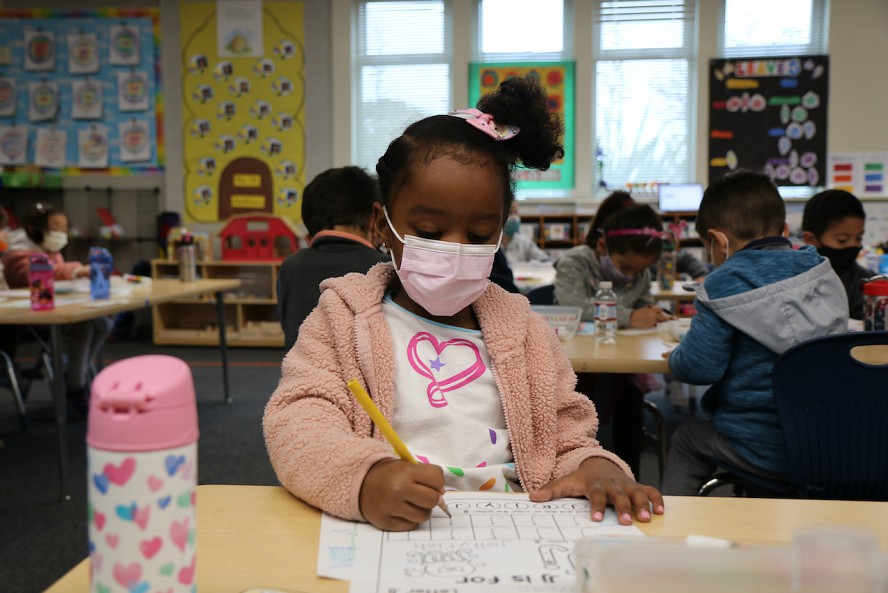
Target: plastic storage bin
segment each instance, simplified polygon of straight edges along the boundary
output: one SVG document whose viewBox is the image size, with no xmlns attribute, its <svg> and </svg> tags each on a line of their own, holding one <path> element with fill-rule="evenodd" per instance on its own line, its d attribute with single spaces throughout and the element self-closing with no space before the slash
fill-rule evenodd
<svg viewBox="0 0 888 593">
<path fill-rule="evenodd" d="M 581 307 L 540 305 L 535 305 L 530 308 L 544 317 L 555 331 L 561 340 L 569 340 L 573 338 L 576 333 L 579 326 L 582 311 Z"/>
</svg>

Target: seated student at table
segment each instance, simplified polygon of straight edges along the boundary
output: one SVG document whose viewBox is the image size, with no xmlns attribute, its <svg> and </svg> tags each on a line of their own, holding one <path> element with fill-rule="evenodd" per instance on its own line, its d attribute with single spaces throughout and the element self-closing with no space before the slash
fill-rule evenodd
<svg viewBox="0 0 888 593">
<path fill-rule="evenodd" d="M 513 204 L 503 230 L 502 246 L 506 257 L 510 265 L 527 262 L 545 262 L 549 260 L 549 255 L 532 240 L 520 234 L 521 220 L 516 200 Z"/>
<path fill-rule="evenodd" d="M 325 280 L 319 305 L 304 322 L 297 342 L 284 358 L 281 381 L 266 407 L 263 426 L 268 452 L 281 484 L 305 501 L 341 518 L 368 521 L 379 529 L 405 531 L 428 519 L 445 489 L 526 492 L 536 503 L 567 496 L 589 497 L 594 521 L 602 520 L 606 504 L 613 504 L 620 522 L 649 521 L 652 513 L 663 513 L 663 502 L 655 488 L 636 484 L 623 460 L 600 446 L 595 436 L 597 421 L 594 405 L 574 391 L 575 376 L 553 330 L 522 296 L 508 293 L 487 279 L 514 193 L 513 176 L 518 165 L 543 170 L 563 155 L 561 119 L 547 108 L 546 93 L 534 77 L 503 80 L 497 92 L 481 98 L 477 108 L 430 116 L 415 123 L 391 143 L 377 165 L 383 201 L 377 208 L 377 231 L 392 248 L 392 263 L 379 264 L 366 273 Z M 420 464 L 400 460 L 345 384 L 357 378 Z"/>
<path fill-rule="evenodd" d="M 704 192 L 696 224 L 716 266 L 696 294 L 696 314 L 685 337 L 668 358 L 671 373 L 684 383 L 710 385 L 701 402 L 709 420 L 692 419 L 674 431 L 662 486 L 667 494 L 692 496 L 721 463 L 772 480 L 786 480 L 788 461 L 771 385 L 772 365 L 783 351 L 806 339 L 846 331 L 848 315 L 847 298 L 827 259 L 808 246 L 795 251 L 786 236 L 785 205 L 774 184 L 763 174 L 742 170 L 724 175 Z"/>
<path fill-rule="evenodd" d="M 34 254 L 42 253 L 47 255 L 53 267 L 56 280 L 68 280 L 89 276 L 89 266 L 75 261 L 65 261 L 61 251 L 68 243 L 69 217 L 62 211 L 38 204 L 26 218 L 24 227 L 10 232 L 10 246 L 4 257 L 4 274 L 10 288 L 28 287 L 29 257 Z M 112 321 L 110 317 L 104 316 L 70 325 L 67 337 L 68 364 L 66 374 L 67 399 L 75 411 L 84 415 L 88 409 L 89 396 L 88 375 L 89 365 L 101 349 L 112 328 Z"/>
<path fill-rule="evenodd" d="M 364 273 L 375 264 L 389 260 L 389 256 L 377 250 L 373 242 L 372 219 L 373 205 L 379 198 L 378 183 L 363 168 L 349 166 L 327 170 L 316 176 L 305 188 L 302 200 L 302 216 L 309 233 L 310 246 L 291 255 L 281 265 L 278 282 L 278 297 L 282 327 L 285 334 L 285 347 L 288 351 L 296 341 L 301 324 L 317 305 L 320 294 L 319 283 L 328 278 L 342 276 L 351 272 Z"/>
<path fill-rule="evenodd" d="M 873 276 L 874 272 L 857 264 L 856 260 L 862 246 L 866 216 L 862 203 L 852 194 L 844 190 L 831 189 L 816 194 L 805 205 L 802 221 L 803 240 L 806 244 L 815 246 L 819 254 L 827 258 L 843 283 L 849 302 L 850 318 L 861 320 L 864 316 L 864 304 L 862 286 L 864 280 Z"/>
<path fill-rule="evenodd" d="M 612 281 L 617 301 L 618 328 L 648 328 L 671 318 L 670 314 L 655 305 L 651 292 L 651 265 L 660 257 L 663 228 L 660 218 L 649 206 L 636 204 L 626 192 L 615 192 L 603 202 L 594 219 L 585 244 L 566 251 L 557 262 L 554 294 L 555 304 L 582 307 L 582 321 L 594 321 L 594 297 L 601 281 Z M 583 374 L 579 376 L 578 390 L 588 395 L 596 403 L 604 423 L 613 418 L 613 449 L 637 472 L 639 468 L 643 439 L 642 402 L 644 393 L 651 389 L 652 377 L 648 375 L 602 374 Z"/>
</svg>

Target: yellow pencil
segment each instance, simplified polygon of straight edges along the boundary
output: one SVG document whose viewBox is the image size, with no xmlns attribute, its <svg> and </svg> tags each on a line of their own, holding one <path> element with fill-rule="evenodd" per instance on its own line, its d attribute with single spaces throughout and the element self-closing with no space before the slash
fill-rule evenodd
<svg viewBox="0 0 888 593">
<path fill-rule="evenodd" d="M 360 384 L 357 379 L 352 379 L 346 383 L 348 388 L 359 402 L 374 423 L 402 460 L 415 464 L 419 464 L 416 458 L 412 455 L 391 425 L 382 414 L 378 408 L 373 402 L 369 395 Z M 437 506 L 450 518 L 451 514 L 442 496 Z"/>
</svg>

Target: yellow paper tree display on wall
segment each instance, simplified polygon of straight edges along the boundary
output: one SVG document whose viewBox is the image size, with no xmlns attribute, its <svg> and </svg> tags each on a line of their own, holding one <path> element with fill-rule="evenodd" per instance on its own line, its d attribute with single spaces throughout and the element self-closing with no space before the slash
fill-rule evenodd
<svg viewBox="0 0 888 593">
<path fill-rule="evenodd" d="M 180 8 L 183 69 L 183 139 L 186 218 L 193 222 L 213 222 L 246 212 L 268 212 L 299 222 L 305 163 L 303 4 L 296 2 L 243 3 L 261 9 L 261 18 L 238 20 L 218 12 L 216 3 L 183 3 Z"/>
</svg>

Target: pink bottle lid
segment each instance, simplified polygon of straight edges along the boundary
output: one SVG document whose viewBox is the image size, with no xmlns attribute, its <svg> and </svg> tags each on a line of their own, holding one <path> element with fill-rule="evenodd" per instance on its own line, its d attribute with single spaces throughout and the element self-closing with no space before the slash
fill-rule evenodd
<svg viewBox="0 0 888 593">
<path fill-rule="evenodd" d="M 117 451 L 147 451 L 174 448 L 196 441 L 198 437 L 198 422 L 193 378 L 189 366 L 180 359 L 164 355 L 146 355 L 121 360 L 103 369 L 93 382 L 88 420 L 87 444 L 98 449 Z"/>
</svg>

